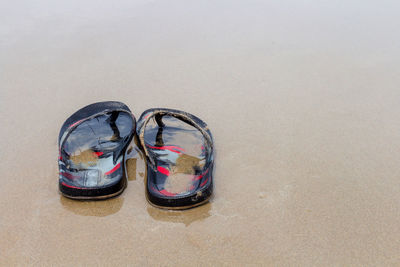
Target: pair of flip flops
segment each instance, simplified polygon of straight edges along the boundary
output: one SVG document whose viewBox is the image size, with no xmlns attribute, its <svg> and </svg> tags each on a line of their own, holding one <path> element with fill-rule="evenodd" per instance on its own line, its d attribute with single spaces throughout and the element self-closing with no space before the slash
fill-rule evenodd
<svg viewBox="0 0 400 267">
<path fill-rule="evenodd" d="M 59 190 L 65 197 L 76 199 L 104 199 L 119 195 L 127 185 L 127 177 L 125 168 L 126 150 L 132 140 L 136 135 L 138 146 L 145 156 L 147 165 L 146 182 L 146 195 L 148 200 L 152 205 L 163 208 L 178 209 L 190 208 L 204 203 L 210 198 L 213 188 L 213 180 L 212 176 L 214 163 L 213 152 L 213 141 L 211 133 L 206 124 L 194 115 L 178 110 L 159 108 L 146 110 L 140 117 L 137 123 L 135 118 L 130 109 L 121 102 L 108 101 L 91 104 L 77 111 L 67 119 L 61 128 L 59 136 Z"/>
</svg>

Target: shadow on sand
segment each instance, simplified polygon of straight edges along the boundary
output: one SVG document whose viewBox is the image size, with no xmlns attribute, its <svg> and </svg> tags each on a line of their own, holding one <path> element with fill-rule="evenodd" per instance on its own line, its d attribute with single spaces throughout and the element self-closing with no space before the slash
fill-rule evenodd
<svg viewBox="0 0 400 267">
<path fill-rule="evenodd" d="M 158 221 L 170 222 L 177 223 L 182 223 L 188 226 L 192 223 L 196 221 L 200 221 L 205 219 L 212 215 L 210 213 L 211 207 L 211 203 L 209 202 L 199 207 L 181 211 L 164 210 L 151 206 L 147 207 L 147 211 L 152 218 Z"/>
<path fill-rule="evenodd" d="M 67 198 L 63 196 L 60 196 L 60 201 L 63 207 L 68 210 L 78 215 L 86 216 L 90 216 L 103 217 L 116 213 L 120 210 L 124 202 L 124 198 L 120 196 L 110 199 L 106 201 L 88 201 L 72 200 Z"/>
</svg>

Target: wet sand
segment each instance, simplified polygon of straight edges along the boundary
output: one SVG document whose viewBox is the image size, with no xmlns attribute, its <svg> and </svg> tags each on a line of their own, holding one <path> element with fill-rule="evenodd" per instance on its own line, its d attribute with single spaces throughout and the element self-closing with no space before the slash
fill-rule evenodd
<svg viewBox="0 0 400 267">
<path fill-rule="evenodd" d="M 400 264 L 400 65 L 399 3 L 395 1 L 345 1 L 341 2 L 303 1 L 125 1 L 105 3 L 75 1 L 57 2 L 35 1 L 0 3 L 0 242 L 0 264 L 4 266 L 19 265 L 123 265 L 146 266 L 238 266 L 249 265 L 282 266 L 312 265 L 377 266 Z M 216 150 L 215 193 L 209 204 L 186 211 L 163 211 L 146 203 L 143 180 L 144 161 L 139 157 L 129 160 L 129 185 L 120 197 L 105 201 L 91 202 L 71 201 L 58 193 L 57 134 L 65 119 L 77 109 L 91 103 L 105 100 L 118 100 L 128 104 L 137 117 L 149 107 L 167 107 L 185 110 L 198 116 L 208 123 L 214 136 Z"/>
</svg>

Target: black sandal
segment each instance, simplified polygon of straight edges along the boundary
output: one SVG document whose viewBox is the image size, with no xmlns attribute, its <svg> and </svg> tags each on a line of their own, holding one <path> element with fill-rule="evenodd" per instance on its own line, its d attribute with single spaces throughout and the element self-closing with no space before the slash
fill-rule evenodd
<svg viewBox="0 0 400 267">
<path fill-rule="evenodd" d="M 147 166 L 146 193 L 147 198 L 152 205 L 162 208 L 175 209 L 182 209 L 189 208 L 200 205 L 208 201 L 213 191 L 213 168 L 214 164 L 213 151 L 213 141 L 211 133 L 207 126 L 203 121 L 191 114 L 177 110 L 160 108 L 146 110 L 141 116 L 138 122 L 137 131 L 139 139 L 139 145 L 145 154 Z"/>
<path fill-rule="evenodd" d="M 135 118 L 128 107 L 124 103 L 110 101 L 91 104 L 77 111 L 67 119 L 61 128 L 59 136 L 59 189 L 64 196 L 75 199 L 104 199 L 118 195 L 123 192 L 127 184 L 125 172 L 125 162 L 124 155 L 127 148 L 134 135 L 136 124 Z"/>
</svg>

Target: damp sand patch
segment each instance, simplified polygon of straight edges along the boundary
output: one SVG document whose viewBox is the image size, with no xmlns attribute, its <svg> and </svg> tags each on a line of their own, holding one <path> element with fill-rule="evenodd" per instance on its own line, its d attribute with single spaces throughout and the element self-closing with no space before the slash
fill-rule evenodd
<svg viewBox="0 0 400 267">
<path fill-rule="evenodd" d="M 81 150 L 75 152 L 70 158 L 72 162 L 76 165 L 91 166 L 95 166 L 98 160 L 98 157 L 93 150 L 89 149 L 86 150 L 82 151 L 79 151 Z"/>
</svg>

